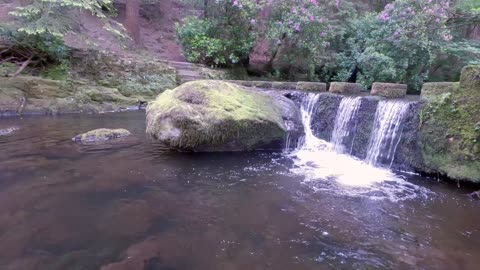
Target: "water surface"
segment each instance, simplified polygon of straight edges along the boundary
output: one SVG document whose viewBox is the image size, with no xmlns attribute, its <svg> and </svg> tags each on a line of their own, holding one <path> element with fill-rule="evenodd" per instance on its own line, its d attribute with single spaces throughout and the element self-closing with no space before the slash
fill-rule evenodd
<svg viewBox="0 0 480 270">
<path fill-rule="evenodd" d="M 0 127 L 17 126 L 21 129 L 9 136 L 0 136 L 0 269 L 129 269 L 156 270 L 269 269 L 275 270 L 306 269 L 477 269 L 480 264 L 480 203 L 465 196 L 471 190 L 454 185 L 416 176 L 395 175 L 396 179 L 359 187 L 336 181 L 334 174 L 324 179 L 311 179 L 295 159 L 281 153 L 259 153 L 209 154 L 171 153 L 145 138 L 144 114 L 140 112 L 88 116 L 36 117 L 20 119 L 0 119 Z M 103 127 L 129 129 L 133 135 L 128 139 L 102 145 L 77 145 L 70 140 L 76 134 Z M 344 171 L 354 170 L 345 165 Z"/>
</svg>

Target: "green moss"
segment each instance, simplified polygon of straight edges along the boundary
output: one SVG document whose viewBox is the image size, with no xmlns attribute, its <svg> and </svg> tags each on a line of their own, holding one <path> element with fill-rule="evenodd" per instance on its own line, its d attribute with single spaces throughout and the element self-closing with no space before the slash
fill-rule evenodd
<svg viewBox="0 0 480 270">
<path fill-rule="evenodd" d="M 435 83 L 425 83 L 422 88 L 421 93 L 421 97 L 424 99 L 435 99 L 439 96 L 443 94 L 456 92 L 460 84 L 457 82 L 437 82 Z"/>
<path fill-rule="evenodd" d="M 420 130 L 422 151 L 426 166 L 433 172 L 441 172 L 453 178 L 480 182 L 480 130 L 477 125 L 480 121 L 480 78 L 480 68 L 476 67 L 469 67 L 464 69 L 464 73 L 462 73 L 462 80 L 456 89 L 430 98 L 421 113 L 421 126 Z"/>
<path fill-rule="evenodd" d="M 150 103 L 147 109 L 147 133 L 160 140 L 165 141 L 171 146 L 186 149 L 204 150 L 213 151 L 220 150 L 228 143 L 232 149 L 248 150 L 254 148 L 256 144 L 264 144 L 283 137 L 286 129 L 281 114 L 280 108 L 274 106 L 270 96 L 243 88 L 234 84 L 217 81 L 197 81 L 186 83 L 175 89 L 166 91 L 158 97 L 156 101 Z"/>
<path fill-rule="evenodd" d="M 104 111 L 114 111 L 126 106 L 136 104 L 137 99 L 123 96 L 117 89 L 91 85 L 82 81 L 60 81 L 50 80 L 38 77 L 19 76 L 14 78 L 0 77 L 0 113 L 27 114 L 58 114 L 80 112 L 94 113 Z"/>
<path fill-rule="evenodd" d="M 71 139 L 74 141 L 81 142 L 85 143 L 106 141 L 114 139 L 126 137 L 130 135 L 130 131 L 123 129 L 108 129 L 103 128 L 99 129 L 93 130 L 83 134 L 80 134 Z"/>
<path fill-rule="evenodd" d="M 16 73 L 15 72 L 18 68 L 18 66 L 14 64 L 9 62 L 5 62 L 5 63 L 0 64 L 0 77 L 4 77 L 10 74 Z"/>
<path fill-rule="evenodd" d="M 87 79 L 92 83 L 100 85 L 105 87 L 118 89 L 123 96 L 147 100 L 153 98 L 167 89 L 173 88 L 177 86 L 176 75 L 176 71 L 163 62 L 141 57 L 128 58 L 117 55 L 112 55 L 100 53 L 96 51 L 74 51 L 72 62 L 72 74 L 75 79 Z"/>
<path fill-rule="evenodd" d="M 61 63 L 63 64 L 53 65 L 49 66 L 41 75 L 43 77 L 47 79 L 62 81 L 66 81 L 70 76 L 70 64 L 68 63 Z"/>
</svg>

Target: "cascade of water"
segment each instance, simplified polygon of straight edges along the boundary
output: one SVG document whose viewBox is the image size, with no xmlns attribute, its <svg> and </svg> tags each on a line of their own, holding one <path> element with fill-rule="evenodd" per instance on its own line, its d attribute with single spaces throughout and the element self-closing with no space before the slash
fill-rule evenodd
<svg viewBox="0 0 480 270">
<path fill-rule="evenodd" d="M 398 177 L 389 170 L 385 168 L 372 166 L 364 161 L 355 158 L 347 154 L 340 153 L 333 151 L 330 143 L 315 137 L 312 127 L 312 120 L 315 113 L 315 107 L 322 95 L 314 94 L 309 94 L 305 98 L 301 106 L 305 135 L 294 151 L 289 153 L 295 164 L 291 170 L 293 173 L 305 176 L 304 183 L 316 190 L 324 190 L 347 196 L 366 197 L 375 200 L 388 199 L 394 202 L 414 198 L 419 194 L 424 195 L 428 193 L 421 188 L 409 183 Z M 398 127 L 394 133 L 397 134 L 399 126 L 400 120 L 391 120 L 392 124 Z M 408 106 L 402 110 L 388 109 L 387 111 L 393 110 L 403 115 Z M 389 145 L 387 150 L 392 154 L 395 149 Z M 379 111 L 386 111 L 383 108 Z"/>
<path fill-rule="evenodd" d="M 387 164 L 391 167 L 392 166 L 396 149 L 401 139 L 401 134 L 403 127 L 402 123 L 411 103 L 399 101 L 380 101 L 376 111 L 374 124 L 369 142 L 367 153 L 366 162 L 371 165 L 377 166 L 381 164 Z"/>
<path fill-rule="evenodd" d="M 346 154 L 339 153 L 332 151 L 332 147 L 330 143 L 316 137 L 312 129 L 312 121 L 315 110 L 315 106 L 320 98 L 320 94 L 308 94 L 302 103 L 301 111 L 305 134 L 304 138 L 300 140 L 296 149 L 289 155 L 294 158 L 295 166 L 294 172 L 307 176 L 307 179 L 314 180 L 325 179 L 334 179 L 339 182 L 351 186 L 367 186 L 387 180 L 395 179 L 394 175 L 387 170 L 380 168 L 376 168 L 365 163 Z"/>
<path fill-rule="evenodd" d="M 301 106 L 301 110 L 302 122 L 304 126 L 305 136 L 300 140 L 297 148 L 307 149 L 314 150 L 312 149 L 325 148 L 326 146 L 325 141 L 319 139 L 314 135 L 311 127 L 314 110 L 315 106 L 319 99 L 320 94 L 309 94 L 304 99 Z"/>
<path fill-rule="evenodd" d="M 330 141 L 332 144 L 333 150 L 340 153 L 345 153 L 345 147 L 343 143 L 345 137 L 349 135 L 351 131 L 350 123 L 355 117 L 360 107 L 361 103 L 361 97 L 344 97 L 341 102 L 339 107 L 337 111 L 334 129 L 332 133 Z"/>
</svg>

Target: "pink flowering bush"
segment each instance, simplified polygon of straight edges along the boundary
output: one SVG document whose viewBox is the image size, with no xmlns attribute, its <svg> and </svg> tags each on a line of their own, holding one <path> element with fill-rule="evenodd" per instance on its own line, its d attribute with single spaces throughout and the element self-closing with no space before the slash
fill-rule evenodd
<svg viewBox="0 0 480 270">
<path fill-rule="evenodd" d="M 291 73 L 291 68 L 310 73 L 309 79 L 314 79 L 313 73 L 316 65 L 323 61 L 327 60 L 325 56 L 331 45 L 331 40 L 337 33 L 337 23 L 335 21 L 340 13 L 340 1 L 310 0 L 289 0 L 285 1 L 275 1 L 273 6 L 274 14 L 271 18 L 267 35 L 271 43 L 272 57 L 271 61 L 275 60 L 278 51 L 281 47 L 289 52 L 282 55 L 283 59 L 276 59 L 287 63 L 285 66 L 288 70 L 283 73 Z"/>
<path fill-rule="evenodd" d="M 407 83 L 414 88 L 418 89 L 421 84 L 428 76 L 429 68 L 436 59 L 436 57 L 441 51 L 444 42 L 449 41 L 453 38 L 447 26 L 447 21 L 451 10 L 450 1 L 444 0 L 398 0 L 386 5 L 383 11 L 377 14 L 371 14 L 355 20 L 352 29 L 346 36 L 347 48 L 338 54 L 338 61 L 343 68 L 337 74 L 337 80 L 351 81 L 355 80 L 368 87 L 375 81 L 399 82 Z"/>
</svg>

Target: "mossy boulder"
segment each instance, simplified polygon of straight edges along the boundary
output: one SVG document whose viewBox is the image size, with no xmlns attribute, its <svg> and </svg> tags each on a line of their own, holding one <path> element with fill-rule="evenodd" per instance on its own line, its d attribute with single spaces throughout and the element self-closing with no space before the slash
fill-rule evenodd
<svg viewBox="0 0 480 270">
<path fill-rule="evenodd" d="M 421 112 L 420 145 L 427 172 L 444 174 L 451 178 L 468 180 L 476 182 L 480 182 L 480 73 L 480 66 L 468 66 L 463 69 L 460 82 L 456 87 L 452 87 L 449 91 L 438 95 L 434 98 L 430 98 Z"/>
<path fill-rule="evenodd" d="M 87 143 L 101 142 L 127 137 L 131 134 L 128 130 L 124 129 L 110 129 L 102 128 L 100 129 L 93 130 L 76 136 L 75 137 L 71 139 L 76 142 Z"/>
<path fill-rule="evenodd" d="M 387 98 L 401 98 L 406 96 L 407 92 L 407 86 L 406 84 L 384 83 L 377 83 L 377 82 L 372 85 L 371 95 L 384 97 Z"/>
<path fill-rule="evenodd" d="M 219 81 L 196 81 L 186 83 L 172 90 L 168 90 L 158 96 L 156 100 L 147 106 L 147 134 L 152 138 L 159 141 L 171 149 L 186 151 L 244 151 L 262 149 L 283 149 L 287 133 L 292 129 L 292 125 L 301 125 L 300 113 L 294 102 L 280 95 L 274 96 L 270 94 L 243 87 L 235 84 Z"/>
</svg>

